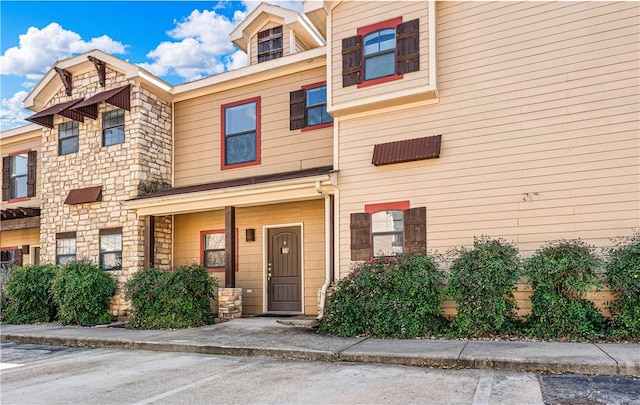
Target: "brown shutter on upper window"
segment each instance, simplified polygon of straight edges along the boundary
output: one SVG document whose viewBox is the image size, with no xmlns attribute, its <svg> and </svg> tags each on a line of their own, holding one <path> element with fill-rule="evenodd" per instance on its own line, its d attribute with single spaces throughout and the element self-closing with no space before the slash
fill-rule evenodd
<svg viewBox="0 0 640 405">
<path fill-rule="evenodd" d="M 418 254 L 426 254 L 426 207 L 418 207 L 405 210 L 403 213 L 404 235 L 403 239 L 404 243 L 403 250 L 403 254 L 407 255 Z"/>
<path fill-rule="evenodd" d="M 345 87 L 362 82 L 362 36 L 358 35 L 341 40 L 342 41 L 342 65 L 343 87 Z"/>
<path fill-rule="evenodd" d="M 353 213 L 350 217 L 351 245 L 351 260 L 353 261 L 366 260 L 371 258 L 371 252 L 372 248 L 371 244 L 370 221 L 370 214 L 366 213 Z"/>
<path fill-rule="evenodd" d="M 14 252 L 14 263 L 16 267 L 21 267 L 23 264 L 23 253 L 21 248 L 19 249 L 15 249 Z"/>
<path fill-rule="evenodd" d="M 27 179 L 27 197 L 34 197 L 36 194 L 36 167 L 37 151 L 28 151 L 28 162 L 27 166 L 28 170 Z"/>
<path fill-rule="evenodd" d="M 294 91 L 290 93 L 290 130 L 295 130 L 303 128 L 305 125 L 305 112 L 306 90 L 300 90 Z"/>
<path fill-rule="evenodd" d="M 11 158 L 8 156 L 3 157 L 2 176 L 2 200 L 7 202 L 10 198 L 10 168 Z"/>
<path fill-rule="evenodd" d="M 420 53 L 419 44 L 419 20 L 415 19 L 398 25 L 396 29 L 397 42 L 396 51 L 396 74 L 401 74 L 420 70 L 419 69 L 419 57 Z"/>
</svg>

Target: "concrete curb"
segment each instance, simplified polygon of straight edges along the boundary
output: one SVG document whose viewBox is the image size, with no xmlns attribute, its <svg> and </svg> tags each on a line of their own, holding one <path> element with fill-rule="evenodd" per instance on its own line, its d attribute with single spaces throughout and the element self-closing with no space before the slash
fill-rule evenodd
<svg viewBox="0 0 640 405">
<path fill-rule="evenodd" d="M 564 361 L 518 359 L 474 358 L 463 354 L 464 347 L 457 356 L 447 355 L 443 356 L 419 354 L 413 355 L 398 353 L 368 353 L 357 350 L 358 343 L 340 352 L 317 350 L 278 349 L 258 347 L 224 346 L 203 344 L 95 338 L 87 337 L 67 337 L 39 336 L 20 334 L 3 333 L 0 337 L 0 341 L 72 347 L 78 348 L 83 347 L 157 351 L 240 356 L 253 356 L 287 360 L 366 363 L 374 363 L 448 369 L 493 369 L 497 370 L 562 374 L 607 375 L 635 377 L 640 377 L 640 364 L 632 363 L 622 364 L 610 357 L 610 362 L 591 362 L 577 359 L 570 362 Z"/>
</svg>

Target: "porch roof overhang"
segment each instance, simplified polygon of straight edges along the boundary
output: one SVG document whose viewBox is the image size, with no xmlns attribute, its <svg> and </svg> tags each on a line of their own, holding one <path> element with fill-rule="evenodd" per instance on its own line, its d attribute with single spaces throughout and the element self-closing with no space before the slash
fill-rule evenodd
<svg viewBox="0 0 640 405">
<path fill-rule="evenodd" d="M 123 202 L 125 208 L 135 211 L 139 216 L 154 215 L 171 215 L 222 209 L 228 206 L 242 207 L 263 205 L 323 198 L 322 193 L 333 194 L 336 188 L 336 179 L 335 172 L 330 168 L 316 169 L 250 178 L 233 180 L 202 185 L 182 187 L 163 191 Z"/>
<path fill-rule="evenodd" d="M 17 208 L 7 208 L 0 210 L 0 218 L 2 221 L 6 220 L 28 218 L 39 217 L 41 212 L 40 208 L 30 207 L 19 207 Z"/>
</svg>

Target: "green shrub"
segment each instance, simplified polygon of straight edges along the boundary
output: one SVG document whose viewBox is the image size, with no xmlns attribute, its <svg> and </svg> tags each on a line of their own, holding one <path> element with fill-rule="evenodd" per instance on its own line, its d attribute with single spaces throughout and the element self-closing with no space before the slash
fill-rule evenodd
<svg viewBox="0 0 640 405">
<path fill-rule="evenodd" d="M 12 271 L 7 283 L 5 292 L 7 300 L 3 309 L 3 320 L 10 324 L 24 324 L 42 322 L 49 322 L 55 320 L 57 313 L 57 308 L 53 300 L 53 296 L 51 290 L 53 281 L 59 270 L 58 266 L 48 265 L 37 265 L 17 268 Z"/>
<path fill-rule="evenodd" d="M 586 299 L 586 293 L 601 286 L 596 274 L 602 262 L 595 254 L 595 248 L 580 240 L 562 240 L 545 245 L 524 262 L 525 272 L 534 291 L 531 297 L 532 311 L 527 323 L 529 334 L 545 338 L 593 339 L 603 335 L 604 322 L 600 313 L 593 302 Z"/>
<path fill-rule="evenodd" d="M 132 308 L 129 326 L 134 328 L 149 329 L 184 328 L 214 323 L 214 316 L 211 306 L 217 281 L 209 275 L 203 267 L 195 265 L 181 267 L 172 271 L 163 271 L 155 269 L 140 271 L 125 285 L 126 297 L 131 300 Z"/>
<path fill-rule="evenodd" d="M 450 271 L 449 297 L 457 304 L 458 313 L 452 324 L 452 334 L 465 337 L 480 336 L 505 332 L 517 323 L 516 306 L 513 294 L 521 272 L 521 264 L 517 248 L 501 239 L 490 239 L 486 237 L 474 238 L 473 250 L 463 249 L 455 251 L 455 255 Z"/>
<path fill-rule="evenodd" d="M 113 318 L 108 312 L 110 299 L 116 293 L 116 282 L 112 276 L 88 261 L 77 261 L 66 264 L 54 279 L 53 287 L 54 299 L 59 309 L 59 321 L 63 324 L 94 324 L 110 322 Z"/>
<path fill-rule="evenodd" d="M 611 323 L 611 333 L 615 336 L 625 339 L 640 339 L 640 230 L 633 235 L 628 238 L 618 240 L 616 247 L 609 250 L 609 259 L 606 269 L 607 280 L 612 290 L 620 294 L 619 299 L 613 302 L 609 308 L 612 314 Z"/>
<path fill-rule="evenodd" d="M 354 336 L 365 335 L 377 337 L 407 338 L 442 334 L 446 323 L 442 307 L 444 296 L 445 276 L 437 267 L 432 257 L 417 255 L 398 259 L 376 259 L 354 265 L 351 274 L 338 282 L 336 289 L 329 298 L 325 314 L 320 323 L 320 330 L 339 336 Z"/>
</svg>

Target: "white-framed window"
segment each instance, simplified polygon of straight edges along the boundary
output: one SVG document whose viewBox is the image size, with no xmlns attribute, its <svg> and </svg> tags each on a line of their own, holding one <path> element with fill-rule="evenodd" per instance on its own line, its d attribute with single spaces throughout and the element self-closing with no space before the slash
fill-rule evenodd
<svg viewBox="0 0 640 405">
<path fill-rule="evenodd" d="M 202 252 L 201 254 L 203 267 L 210 269 L 220 269 L 225 267 L 225 248 L 226 244 L 225 239 L 225 231 L 222 230 L 201 231 L 201 240 Z"/>
<path fill-rule="evenodd" d="M 28 153 L 16 155 L 10 157 L 10 199 L 24 198 L 28 196 L 27 190 L 28 168 Z"/>
<path fill-rule="evenodd" d="M 371 33 L 364 36 L 363 42 L 364 72 L 364 80 L 370 80 L 388 76 L 396 75 L 396 62 L 395 58 L 396 52 L 396 28 L 385 28 Z"/>
<path fill-rule="evenodd" d="M 76 240 L 75 236 L 73 237 L 59 237 L 56 241 L 56 264 L 62 266 L 68 263 L 76 260 Z"/>
<path fill-rule="evenodd" d="M 222 142 L 223 148 L 222 167 L 223 169 L 261 163 L 260 162 L 260 97 L 222 105 Z"/>
<path fill-rule="evenodd" d="M 64 155 L 77 152 L 79 145 L 79 126 L 77 121 L 70 121 L 59 124 L 59 155 Z"/>
<path fill-rule="evenodd" d="M 116 109 L 102 113 L 103 142 L 103 146 L 107 146 L 124 142 L 125 138 L 125 115 L 123 109 Z"/>
<path fill-rule="evenodd" d="M 403 211 L 397 210 L 386 210 L 371 213 L 371 226 L 372 252 L 375 257 L 398 256 L 402 255 L 403 251 Z"/>
<path fill-rule="evenodd" d="M 116 228 L 114 229 L 101 229 L 99 237 L 99 264 L 101 269 L 106 270 L 122 270 L 122 252 L 123 248 L 122 239 L 122 228 Z"/>
</svg>

